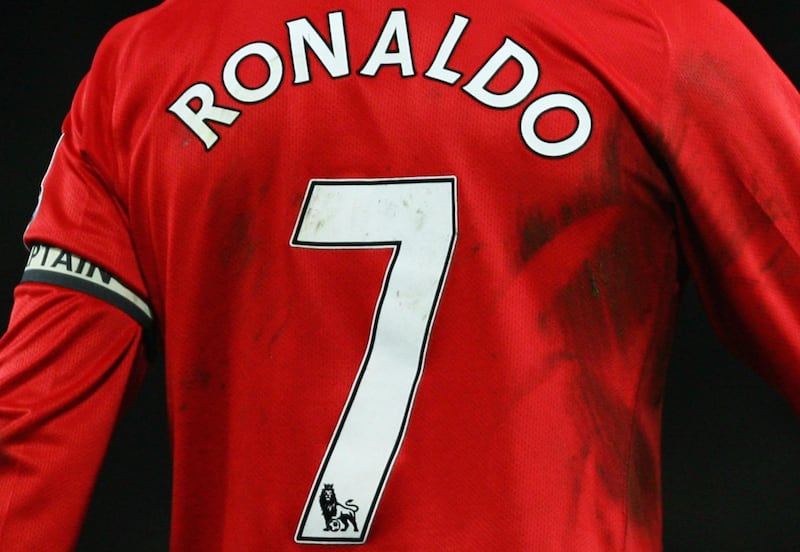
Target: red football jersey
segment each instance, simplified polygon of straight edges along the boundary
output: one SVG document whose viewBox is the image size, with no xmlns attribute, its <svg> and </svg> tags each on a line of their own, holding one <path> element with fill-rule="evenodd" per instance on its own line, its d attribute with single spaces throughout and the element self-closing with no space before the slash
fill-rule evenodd
<svg viewBox="0 0 800 552">
<path fill-rule="evenodd" d="M 664 374 L 685 266 L 690 269 L 722 335 L 800 409 L 800 107 L 797 91 L 736 19 L 713 0 L 512 2 L 279 2 L 172 0 L 118 25 L 104 41 L 67 117 L 26 241 L 31 251 L 8 332 L 0 346 L 0 548 L 5 551 L 58 550 L 72 547 L 118 410 L 141 376 L 144 348 L 164 355 L 174 466 L 172 549 L 178 551 L 308 550 L 308 544 L 361 544 L 365 550 L 657 550 L 661 549 L 660 422 Z"/>
</svg>

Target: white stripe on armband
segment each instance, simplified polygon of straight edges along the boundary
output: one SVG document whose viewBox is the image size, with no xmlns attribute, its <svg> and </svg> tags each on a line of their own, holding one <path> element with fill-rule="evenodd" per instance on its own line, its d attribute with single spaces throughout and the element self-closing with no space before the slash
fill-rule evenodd
<svg viewBox="0 0 800 552">
<path fill-rule="evenodd" d="M 107 271 L 75 254 L 57 247 L 40 244 L 31 246 L 29 258 L 21 280 L 23 282 L 47 283 L 83 292 L 93 296 L 121 309 L 135 319 L 148 330 L 153 322 L 153 314 L 148 304 L 133 291 L 124 285 Z"/>
</svg>

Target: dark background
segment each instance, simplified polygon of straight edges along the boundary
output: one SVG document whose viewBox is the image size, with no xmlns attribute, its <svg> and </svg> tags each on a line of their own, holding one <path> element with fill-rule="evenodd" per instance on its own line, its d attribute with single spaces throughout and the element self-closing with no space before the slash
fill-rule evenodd
<svg viewBox="0 0 800 552">
<path fill-rule="evenodd" d="M 668 381 L 664 419 L 664 536 L 666 552 L 699 550 L 750 551 L 800 551 L 800 423 L 783 399 L 723 349 L 710 328 L 691 286 L 684 299 Z M 119 0 L 103 3 L 2 0 L 2 116 L 0 120 L 0 160 L 2 164 L 0 202 L 0 329 L 4 328 L 11 307 L 12 291 L 27 257 L 20 238 L 35 204 L 39 185 L 60 132 L 59 128 L 80 78 L 88 70 L 92 55 L 102 35 L 119 19 L 157 4 L 155 0 Z M 136 404 L 125 414 L 113 439 L 79 545 L 78 551 L 166 551 L 168 544 L 170 470 L 162 367 L 152 367 Z M 800 1 L 752 0 L 729 0 L 725 3 L 747 24 L 797 86 L 800 81 Z"/>
</svg>

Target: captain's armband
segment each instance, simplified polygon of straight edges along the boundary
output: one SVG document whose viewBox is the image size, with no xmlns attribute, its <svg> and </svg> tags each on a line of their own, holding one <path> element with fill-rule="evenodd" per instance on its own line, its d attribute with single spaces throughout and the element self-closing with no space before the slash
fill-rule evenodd
<svg viewBox="0 0 800 552">
<path fill-rule="evenodd" d="M 57 247 L 41 244 L 35 244 L 31 246 L 29 258 L 21 281 L 26 282 L 46 283 L 82 292 L 104 301 L 120 309 L 132 317 L 147 330 L 151 329 L 153 322 L 152 310 L 146 301 L 104 269 L 74 253 Z"/>
</svg>

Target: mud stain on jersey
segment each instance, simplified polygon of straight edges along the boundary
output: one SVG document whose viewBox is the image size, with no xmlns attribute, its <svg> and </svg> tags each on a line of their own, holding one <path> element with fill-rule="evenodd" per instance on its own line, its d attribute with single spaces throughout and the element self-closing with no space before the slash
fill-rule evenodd
<svg viewBox="0 0 800 552">
<path fill-rule="evenodd" d="M 271 317 L 269 323 L 270 338 L 266 348 L 269 359 L 272 357 L 274 347 L 283 334 L 289 322 L 292 306 L 283 302 L 275 308 L 276 315 Z M 260 340 L 258 335 L 256 341 Z"/>
<path fill-rule="evenodd" d="M 592 209 L 621 203 L 624 198 L 626 179 L 626 175 L 621 148 L 625 142 L 623 132 L 627 122 L 622 115 L 618 115 L 607 122 L 602 144 L 600 150 L 596 156 L 587 156 L 582 170 L 582 183 L 585 191 L 583 195 L 584 201 L 588 201 L 588 205 L 580 205 L 581 210 Z M 630 158 L 632 152 L 626 152 Z"/>
<path fill-rule="evenodd" d="M 237 270 L 248 269 L 253 262 L 264 258 L 264 255 L 257 255 L 258 248 L 265 239 L 259 226 L 265 223 L 259 218 L 263 209 L 260 206 L 267 201 L 273 188 L 263 183 L 250 183 L 248 175 L 237 173 L 240 169 L 232 168 L 209 193 L 207 203 L 213 211 L 209 214 L 213 221 L 213 230 L 217 235 L 215 242 L 220 244 L 215 261 L 228 269 Z"/>
<path fill-rule="evenodd" d="M 591 450 L 590 446 L 588 442 L 584 442 L 581 446 L 577 453 L 573 454 L 569 460 L 569 471 L 574 475 L 572 478 L 572 490 L 571 492 L 572 500 L 570 504 L 570 514 L 567 519 L 575 520 L 579 520 L 579 506 L 582 500 L 582 496 L 584 491 L 583 484 L 585 480 L 584 475 L 586 471 Z M 566 537 L 572 537 L 572 528 L 570 528 L 570 532 Z"/>
<path fill-rule="evenodd" d="M 524 264 L 538 251 L 546 244 L 552 240 L 556 233 L 559 227 L 558 221 L 554 219 L 547 219 L 541 212 L 537 211 L 523 215 L 522 228 L 522 235 L 520 243 L 520 258 Z"/>
<path fill-rule="evenodd" d="M 767 277 L 773 278 L 782 282 L 800 282 L 800 253 L 794 251 L 787 242 L 783 242 L 766 258 L 761 269 L 761 274 Z"/>
<path fill-rule="evenodd" d="M 518 271 L 514 285 L 536 287 L 536 305 L 532 305 L 531 327 L 547 328 L 548 333 L 564 337 L 560 351 L 557 347 L 544 362 L 527 370 L 523 387 L 530 390 L 555 373 L 565 373 L 569 386 L 566 415 L 574 426 L 579 442 L 569 464 L 574 476 L 572 509 L 576 520 L 588 514 L 604 518 L 603 526 L 611 527 L 617 518 L 612 512 L 590 512 L 594 506 L 587 490 L 593 480 L 628 514 L 630 522 L 640 527 L 658 523 L 660 488 L 657 444 L 648 440 L 654 432 L 649 424 L 652 412 L 660 408 L 667 348 L 660 340 L 641 351 L 642 325 L 652 323 L 653 311 L 658 305 L 651 274 L 674 269 L 675 251 L 663 258 L 653 257 L 653 250 L 661 252 L 661 245 L 672 239 L 669 228 L 659 235 L 661 220 L 650 221 L 640 210 L 652 208 L 655 218 L 668 207 L 668 191 L 646 149 L 626 151 L 637 139 L 623 114 L 609 122 L 601 148 L 582 165 L 577 188 L 547 210 L 535 203 L 519 207 L 517 225 L 519 240 L 514 262 Z M 619 546 L 619 535 L 613 530 L 605 536 L 611 549 Z M 635 391 L 637 371 L 643 369 L 641 390 Z M 513 286 L 508 296 L 528 297 Z M 651 185 L 655 199 L 646 196 Z"/>
<path fill-rule="evenodd" d="M 631 454 L 627 485 L 628 511 L 630 519 L 638 525 L 647 525 L 658 522 L 659 503 L 661 499 L 659 471 L 660 464 L 653 446 L 649 442 L 639 426 L 634 426 L 631 447 Z"/>
<path fill-rule="evenodd" d="M 620 115 L 609 122 L 604 139 L 599 170 L 599 174 L 590 168 L 584 174 L 589 180 L 588 185 L 599 183 L 600 187 L 600 205 L 617 204 L 622 198 L 624 190 L 624 171 L 622 163 L 621 149 L 623 141 L 622 134 L 623 117 Z"/>
<path fill-rule="evenodd" d="M 181 381 L 181 385 L 184 390 L 188 392 L 192 392 L 201 389 L 207 388 L 212 378 L 211 372 L 206 368 L 199 366 L 194 366 L 185 376 Z"/>
<path fill-rule="evenodd" d="M 574 223 L 585 219 L 610 206 L 619 205 L 623 199 L 623 172 L 620 149 L 622 121 L 616 120 L 610 123 L 599 159 L 591 157 L 584 169 L 581 181 L 581 189 L 565 198 L 565 202 L 552 214 L 548 214 L 535 204 L 527 207 L 521 207 L 519 216 L 519 258 L 523 266 L 535 256 L 541 249 Z"/>
<path fill-rule="evenodd" d="M 612 324 L 618 339 L 624 338 L 627 326 L 636 322 L 630 315 L 648 300 L 643 294 L 645 287 L 638 281 L 633 265 L 634 261 L 631 250 L 629 232 L 623 228 L 618 228 L 611 237 L 609 245 L 598 252 L 592 261 L 587 262 L 586 273 L 591 288 L 592 296 L 603 301 L 605 310 Z"/>
<path fill-rule="evenodd" d="M 592 467 L 598 480 L 612 499 L 625 505 L 630 521 L 640 526 L 659 522 L 658 513 L 660 499 L 659 464 L 657 456 L 657 443 L 651 443 L 640 416 L 651 416 L 661 408 L 670 339 L 658 339 L 644 353 L 644 358 L 635 361 L 644 365 L 627 367 L 620 362 L 634 362 L 630 340 L 635 339 L 636 331 L 626 331 L 627 324 L 640 324 L 645 297 L 637 297 L 634 282 L 628 279 L 624 263 L 610 263 L 605 257 L 612 248 L 594 258 L 562 293 L 559 298 L 560 325 L 564 336 L 564 350 L 562 367 L 571 370 L 572 389 L 567 414 L 572 420 L 584 447 L 590 450 L 589 460 L 575 463 L 575 478 L 587 478 L 587 465 Z M 636 395 L 626 398 L 625 384 L 620 383 L 620 378 L 636 377 L 628 370 L 644 370 Z"/>
<path fill-rule="evenodd" d="M 746 114 L 752 116 L 753 107 L 745 103 L 748 96 L 741 91 L 752 87 L 730 64 L 713 53 L 693 51 L 676 60 L 677 81 L 673 84 L 675 97 L 687 98 L 670 118 L 664 128 L 652 130 L 654 146 L 666 164 L 665 171 L 671 173 L 682 226 L 694 255 L 708 263 L 725 268 L 738 262 L 748 250 L 746 243 L 758 238 L 760 233 L 774 228 L 776 223 L 792 213 L 784 199 L 774 193 L 775 188 L 769 181 L 762 186 L 756 164 L 745 165 L 742 157 L 730 154 L 746 146 L 747 151 L 758 147 L 742 141 L 742 136 L 748 136 L 748 141 L 757 138 L 753 135 L 733 133 L 728 138 L 727 153 L 710 151 L 708 155 L 696 155 L 708 146 L 696 136 L 705 134 L 713 125 L 707 114 L 718 112 L 723 105 L 728 119 L 735 120 Z M 786 170 L 782 165 L 770 168 L 778 174 Z M 692 151 L 685 157 L 683 151 Z"/>
<path fill-rule="evenodd" d="M 709 106 L 732 106 L 742 101 L 743 97 L 740 91 L 746 87 L 731 71 L 728 65 L 716 54 L 709 52 L 702 52 L 690 51 L 677 60 L 678 74 L 677 87 L 681 94 L 677 97 L 689 97 L 704 101 Z"/>
<path fill-rule="evenodd" d="M 226 233 L 223 246 L 220 251 L 220 261 L 224 266 L 233 267 L 239 267 L 250 264 L 255 251 L 255 247 L 250 237 L 251 218 L 249 214 L 245 212 L 241 212 L 234 215 L 232 223 L 226 228 L 221 230 Z"/>
<path fill-rule="evenodd" d="M 570 367 L 573 382 L 570 415 L 581 439 L 591 451 L 589 462 L 597 478 L 612 499 L 627 506 L 631 521 L 639 525 L 658 522 L 658 465 L 653 448 L 648 442 L 634 405 L 623 395 L 625 387 L 617 378 L 631 376 L 618 370 L 629 370 L 620 364 L 621 359 L 628 359 L 630 343 L 636 333 L 628 326 L 641 324 L 647 312 L 648 295 L 636 282 L 642 276 L 635 270 L 628 243 L 630 238 L 624 228 L 617 228 L 569 283 L 558 296 L 556 309 L 564 339 L 563 367 Z M 660 407 L 663 388 L 661 375 L 667 356 L 660 345 L 645 354 L 646 371 L 651 363 L 657 366 L 655 374 L 648 372 L 643 377 L 652 379 L 642 384 L 641 399 L 647 408 Z M 585 462 L 576 463 L 576 478 L 587 477 Z"/>
</svg>

